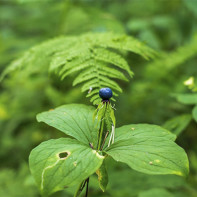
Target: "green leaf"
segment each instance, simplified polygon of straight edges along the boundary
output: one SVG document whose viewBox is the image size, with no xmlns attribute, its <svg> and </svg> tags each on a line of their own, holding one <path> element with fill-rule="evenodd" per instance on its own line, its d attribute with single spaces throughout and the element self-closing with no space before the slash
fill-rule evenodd
<svg viewBox="0 0 197 197">
<path fill-rule="evenodd" d="M 160 127 L 152 125 L 144 124 L 138 125 L 129 125 L 121 127 L 116 130 L 116 134 L 115 143 L 106 149 L 106 153 L 116 160 L 127 164 L 133 169 L 144 173 L 151 174 L 174 174 L 184 176 L 188 174 L 189 168 L 188 159 L 186 154 L 183 149 L 173 142 L 174 138 L 174 135 L 169 133 L 164 129 Z"/>
<path fill-rule="evenodd" d="M 195 93 L 191 94 L 193 93 L 189 94 L 175 94 L 174 96 L 176 97 L 177 101 L 181 103 L 190 105 L 197 104 L 197 94 Z"/>
<path fill-rule="evenodd" d="M 68 105 L 64 105 L 57 108 L 56 109 L 41 113 L 37 115 L 37 120 L 40 122 L 44 122 L 49 125 L 63 132 L 68 135 L 73 137 L 81 142 L 87 144 L 91 143 L 94 147 L 96 147 L 97 139 L 97 134 L 99 123 L 98 125 L 96 120 L 97 119 L 93 120 L 93 116 L 95 109 L 94 107 L 84 105 L 80 104 L 70 104 Z"/>
<path fill-rule="evenodd" d="M 116 129 L 116 136 L 115 141 L 125 140 L 127 139 L 131 139 L 134 137 L 141 138 L 154 136 L 155 137 L 159 137 L 157 138 L 163 137 L 170 140 L 174 141 L 176 139 L 176 135 L 173 134 L 169 131 L 161 127 L 156 125 L 144 124 L 129 124 L 131 125 L 126 125 Z"/>
<path fill-rule="evenodd" d="M 93 150 L 88 146 L 84 145 L 80 143 L 76 140 L 67 138 L 61 138 L 59 139 L 53 139 L 42 143 L 34 149 L 32 151 L 29 158 L 29 163 L 31 172 L 35 179 L 37 184 L 39 187 L 42 195 L 47 196 L 55 192 L 74 185 L 78 184 L 95 172 L 102 164 L 104 157 L 100 155 L 97 151 Z"/>
<path fill-rule="evenodd" d="M 193 117 L 189 114 L 184 114 L 179 116 L 178 116 L 171 119 L 165 122 L 165 124 L 163 126 L 164 128 L 169 130 L 171 131 L 178 136 L 181 132 L 185 130 L 185 129 L 189 124 L 192 118 Z"/>
<path fill-rule="evenodd" d="M 195 121 L 197 122 L 197 104 L 193 109 L 192 111 L 192 115 Z"/>
<path fill-rule="evenodd" d="M 108 182 L 108 175 L 105 165 L 104 161 L 100 168 L 96 171 L 97 176 L 98 174 L 99 185 L 102 191 L 104 192 L 106 189 Z"/>
</svg>

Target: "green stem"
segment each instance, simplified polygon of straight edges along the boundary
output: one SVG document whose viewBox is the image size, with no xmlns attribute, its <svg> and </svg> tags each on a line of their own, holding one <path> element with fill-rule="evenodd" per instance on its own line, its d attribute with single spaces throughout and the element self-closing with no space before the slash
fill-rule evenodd
<svg viewBox="0 0 197 197">
<path fill-rule="evenodd" d="M 100 150 L 101 146 L 102 137 L 104 125 L 104 120 L 102 120 L 101 124 L 101 128 L 100 133 L 98 146 L 98 150 Z"/>
<path fill-rule="evenodd" d="M 107 106 L 107 102 L 105 108 L 105 109 L 102 122 L 101 121 L 100 133 L 98 145 L 98 150 L 100 150 L 101 146 L 102 138 L 104 127 L 104 123 L 105 121 L 104 120 Z M 105 103 L 104 104 L 105 106 Z"/>
<path fill-rule="evenodd" d="M 82 181 L 79 185 L 74 195 L 74 197 L 78 197 L 78 196 L 81 192 L 81 188 L 84 183 L 84 181 Z"/>
<path fill-rule="evenodd" d="M 78 187 L 74 195 L 74 197 L 78 197 L 79 195 L 83 190 L 86 184 L 86 197 L 88 195 L 88 191 L 89 177 L 88 178 L 81 182 Z"/>
<path fill-rule="evenodd" d="M 88 197 L 88 191 L 89 181 L 89 177 L 86 182 L 86 193 L 85 197 Z"/>
</svg>

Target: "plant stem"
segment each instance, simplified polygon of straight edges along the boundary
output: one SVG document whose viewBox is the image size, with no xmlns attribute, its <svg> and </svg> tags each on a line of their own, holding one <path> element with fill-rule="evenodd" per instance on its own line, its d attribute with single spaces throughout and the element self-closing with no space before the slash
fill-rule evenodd
<svg viewBox="0 0 197 197">
<path fill-rule="evenodd" d="M 101 147 L 101 151 L 103 149 L 104 145 L 109 133 L 109 132 L 108 130 L 103 141 L 103 143 Z"/>
<path fill-rule="evenodd" d="M 85 197 L 88 197 L 88 191 L 89 181 L 89 177 L 86 182 L 86 193 Z"/>
<path fill-rule="evenodd" d="M 102 120 L 101 125 L 100 133 L 98 146 L 98 150 L 100 150 L 102 138 L 103 131 L 104 125 L 104 120 Z"/>
<path fill-rule="evenodd" d="M 107 102 L 103 104 L 107 106 L 103 106 L 105 107 L 104 115 L 103 113 L 103 118 L 101 124 L 101 128 L 100 126 L 101 130 L 100 128 L 100 133 L 98 145 L 98 150 L 102 149 L 101 148 L 101 144 L 102 140 L 103 132 L 104 127 L 105 119 L 106 110 L 108 106 Z"/>
<path fill-rule="evenodd" d="M 74 195 L 74 197 L 78 197 L 78 196 L 81 192 L 81 188 L 84 183 L 84 181 L 82 181 L 81 184 L 80 183 Z"/>
<path fill-rule="evenodd" d="M 88 193 L 89 177 L 88 176 L 88 178 L 80 183 L 74 195 L 74 197 L 78 197 L 80 193 L 81 193 L 85 186 L 86 183 L 86 197 L 87 197 Z"/>
</svg>

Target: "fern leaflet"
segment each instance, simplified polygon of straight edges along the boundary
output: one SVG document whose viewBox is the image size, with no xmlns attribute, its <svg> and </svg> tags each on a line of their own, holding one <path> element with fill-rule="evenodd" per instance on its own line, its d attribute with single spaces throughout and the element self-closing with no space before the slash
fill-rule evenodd
<svg viewBox="0 0 197 197">
<path fill-rule="evenodd" d="M 124 57 L 122 56 L 121 52 L 128 51 L 138 54 L 147 59 L 154 57 L 155 53 L 153 50 L 146 46 L 141 42 L 129 36 L 110 33 L 88 33 L 80 36 L 62 37 L 50 40 L 32 48 L 28 51 L 20 58 L 12 63 L 4 72 L 1 77 L 2 78 L 10 72 L 17 69 L 27 69 L 28 67 L 32 69 L 36 67 L 39 70 L 49 70 L 50 72 L 54 72 L 63 79 L 69 75 L 76 73 L 79 73 L 72 84 L 75 85 L 83 83 L 82 90 L 83 92 L 92 89 L 92 91 L 87 94 L 87 97 L 91 97 L 91 102 L 96 105 L 100 100 L 98 94 L 99 89 L 103 87 L 109 87 L 114 91 L 114 96 L 118 95 L 117 93 L 123 91 L 115 80 L 116 79 L 128 81 L 128 77 L 132 77 L 133 73 Z"/>
</svg>

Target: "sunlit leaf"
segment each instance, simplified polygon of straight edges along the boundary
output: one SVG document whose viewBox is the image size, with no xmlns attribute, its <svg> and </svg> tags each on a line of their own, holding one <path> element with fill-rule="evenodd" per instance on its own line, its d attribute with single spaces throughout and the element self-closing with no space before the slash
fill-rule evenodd
<svg viewBox="0 0 197 197">
<path fill-rule="evenodd" d="M 114 144 L 113 144 L 108 148 L 106 149 L 106 153 L 110 155 L 114 159 L 121 162 L 125 163 L 135 170 L 149 174 L 174 174 L 182 176 L 187 176 L 189 169 L 188 159 L 186 154 L 184 150 L 175 143 L 173 141 L 170 135 L 165 135 L 168 133 L 164 131 L 166 130 L 158 129 L 161 127 L 150 125 L 152 126 L 146 125 L 128 125 L 120 128 L 116 130 L 116 133 L 121 133 L 116 139 Z M 139 135 L 135 131 L 136 126 L 140 132 Z M 146 132 L 148 127 L 150 131 L 152 130 L 153 132 Z M 127 137 L 123 137 L 124 134 Z"/>
<path fill-rule="evenodd" d="M 37 120 L 40 122 L 44 122 L 49 125 L 61 131 L 66 134 L 75 138 L 81 142 L 88 144 L 91 143 L 95 147 L 97 142 L 96 137 L 97 139 L 98 124 L 96 124 L 96 120 L 97 119 L 93 120 L 93 114 L 95 110 L 95 108 L 90 106 L 88 106 L 81 104 L 70 104 L 68 105 L 64 105 L 57 108 L 56 109 L 41 113 L 37 115 Z"/>
<path fill-rule="evenodd" d="M 42 194 L 46 196 L 52 193 L 80 183 L 81 182 L 95 172 L 101 165 L 103 161 L 104 157 L 102 156 L 96 151 L 85 145 L 81 144 L 77 141 L 73 139 L 63 138 L 58 139 L 53 139 L 42 143 L 34 149 L 32 151 L 29 158 L 30 169 Z"/>
</svg>

